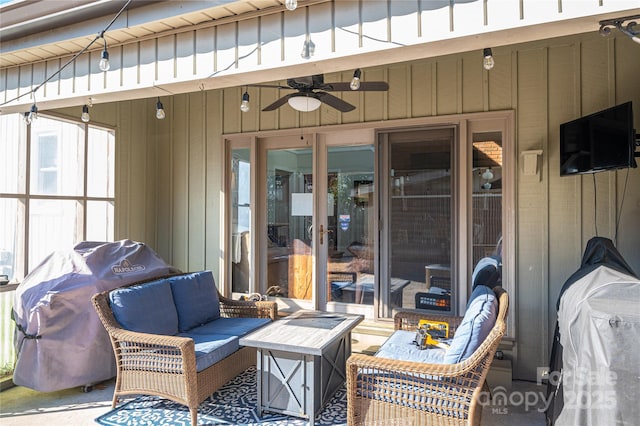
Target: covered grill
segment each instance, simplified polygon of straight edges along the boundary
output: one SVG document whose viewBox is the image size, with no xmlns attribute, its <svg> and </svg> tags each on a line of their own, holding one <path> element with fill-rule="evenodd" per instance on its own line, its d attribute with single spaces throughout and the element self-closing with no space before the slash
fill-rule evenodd
<svg viewBox="0 0 640 426">
<path fill-rule="evenodd" d="M 46 392 L 60 390 L 78 386 L 85 386 L 111 378 L 116 374 L 114 357 L 109 338 L 91 303 L 91 297 L 96 293 L 128 284 L 142 279 L 160 276 L 179 271 L 169 265 L 145 244 L 128 240 L 115 242 L 82 242 L 71 250 L 54 252 L 32 271 L 16 289 L 12 315 L 16 325 L 14 340 L 17 356 L 13 380 L 15 384 Z"/>
<path fill-rule="evenodd" d="M 607 238 L 595 237 L 588 242 L 580 268 L 566 282 L 561 291 L 557 305 L 558 317 L 550 363 L 548 394 L 550 402 L 546 415 L 548 424 L 565 425 L 635 425 L 640 417 L 640 405 L 636 399 L 640 391 L 640 281 L 611 242 Z"/>
</svg>

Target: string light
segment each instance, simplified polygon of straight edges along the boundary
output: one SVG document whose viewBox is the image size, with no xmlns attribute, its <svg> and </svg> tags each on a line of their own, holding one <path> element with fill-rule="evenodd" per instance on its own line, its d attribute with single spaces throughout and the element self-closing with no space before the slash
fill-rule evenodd
<svg viewBox="0 0 640 426">
<path fill-rule="evenodd" d="M 307 38 L 303 44 L 303 48 L 301 52 L 301 57 L 304 59 L 309 59 L 314 55 L 315 51 L 315 43 L 311 40 L 309 36 L 307 34 Z"/>
<path fill-rule="evenodd" d="M 163 105 L 158 97 L 156 105 L 156 117 L 158 120 L 162 120 L 164 119 L 166 115 L 164 110 Z"/>
<path fill-rule="evenodd" d="M 297 8 L 297 0 L 286 0 L 285 2 L 285 6 L 288 10 L 293 11 Z"/>
<path fill-rule="evenodd" d="M 99 62 L 99 67 L 101 71 L 105 72 L 109 70 L 110 69 L 109 54 L 107 48 L 106 38 L 105 40 L 104 37 L 104 32 L 102 32 L 100 36 L 103 38 L 104 44 L 104 49 L 101 54 L 101 58 Z"/>
<path fill-rule="evenodd" d="M 484 69 L 489 70 L 490 70 L 494 67 L 495 63 L 495 61 L 492 55 L 492 49 L 490 48 L 485 48 L 483 52 L 483 65 Z"/>
<path fill-rule="evenodd" d="M 488 168 L 482 173 L 481 177 L 486 181 L 482 186 L 483 189 L 487 190 L 491 189 L 492 185 L 490 181 L 494 178 L 494 175 L 490 168 Z"/>
<path fill-rule="evenodd" d="M 104 34 L 128 7 L 132 0 L 127 0 L 127 1 L 106 27 L 86 46 L 69 59 L 65 64 L 58 68 L 58 70 L 53 73 L 38 85 L 29 91 L 21 94 L 12 99 L 0 103 L 0 106 L 2 106 L 18 100 L 27 95 L 36 93 L 38 89 L 57 76 L 69 65 L 75 62 L 76 59 L 83 54 L 100 38 L 104 38 Z M 109 69 L 110 65 L 108 60 L 109 56 L 105 39 L 104 44 L 104 48 L 99 65 L 100 69 L 104 71 Z M 33 119 L 37 118 L 37 108 L 34 103 L 30 111 L 24 113 L 24 118 L 28 125 Z"/>
<path fill-rule="evenodd" d="M 249 101 L 250 97 L 246 88 L 245 91 L 242 97 L 242 101 L 240 106 L 240 110 L 245 113 L 250 111 L 250 106 Z"/>
<path fill-rule="evenodd" d="M 24 118 L 27 125 L 31 124 L 33 120 L 38 118 L 38 109 L 35 103 L 31 106 L 31 107 L 30 111 L 24 113 Z"/>
<path fill-rule="evenodd" d="M 69 65 L 88 50 L 95 42 L 102 38 L 104 45 L 99 63 L 99 69 L 104 72 L 108 71 L 110 67 L 109 55 L 107 42 L 104 36 L 113 24 L 128 7 L 133 0 L 127 0 L 127 1 L 104 29 L 86 46 L 78 52 L 56 71 L 28 92 L 20 94 L 14 98 L 0 103 L 0 106 L 10 103 L 19 99 L 28 94 L 35 94 L 37 90 L 57 76 Z M 308 38 L 303 47 L 302 56 L 306 58 L 313 56 L 315 47 L 315 43 Z M 360 87 L 361 70 L 357 68 L 350 83 L 351 90 L 358 90 Z M 29 123 L 37 117 L 37 108 L 34 102 L 30 111 L 24 113 L 25 120 Z M 156 117 L 159 119 L 165 119 L 165 111 L 159 99 L 156 105 Z M 288 10 L 296 10 L 298 5 L 297 0 L 286 0 L 285 5 Z M 92 99 L 89 97 L 89 103 L 84 105 L 81 119 L 86 122 L 84 118 L 90 117 L 86 108 L 91 106 Z M 244 102 L 244 94 L 243 101 L 241 105 L 241 109 L 249 110 L 251 106 Z M 211 77 L 222 71 L 229 69 L 237 61 L 233 61 L 227 68 L 216 71 Z M 255 49 L 239 59 L 247 57 L 258 49 Z M 248 101 L 248 93 L 245 91 Z M 310 102 L 314 103 L 315 98 Z"/>
<path fill-rule="evenodd" d="M 85 104 L 82 108 L 81 120 L 86 123 L 90 121 L 89 108 L 87 104 Z"/>
<path fill-rule="evenodd" d="M 358 90 L 360 87 L 361 71 L 360 69 L 356 69 L 354 73 L 353 77 L 350 83 L 350 86 L 351 90 Z"/>
</svg>

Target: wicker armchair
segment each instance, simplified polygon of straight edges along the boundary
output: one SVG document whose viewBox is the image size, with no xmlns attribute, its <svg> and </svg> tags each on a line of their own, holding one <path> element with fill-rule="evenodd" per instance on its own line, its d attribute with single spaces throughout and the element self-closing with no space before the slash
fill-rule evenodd
<svg viewBox="0 0 640 426">
<path fill-rule="evenodd" d="M 117 374 L 112 404 L 112 408 L 116 407 L 119 396 L 144 394 L 159 396 L 189 406 L 193 426 L 197 425 L 197 411 L 199 404 L 224 384 L 251 366 L 256 365 L 256 353 L 254 348 L 243 347 L 226 358 L 199 372 L 196 371 L 196 361 L 194 347 L 194 341 L 190 338 L 134 332 L 122 328 L 113 315 L 109 301 L 109 290 L 95 295 L 92 299 L 95 308 L 110 337 L 116 359 Z M 220 304 L 220 313 L 222 317 L 252 317 L 276 319 L 277 313 L 277 303 L 264 301 L 258 302 L 238 301 L 227 298 L 218 293 Z"/>
<path fill-rule="evenodd" d="M 498 346 L 505 332 L 508 307 L 508 294 L 499 286 L 493 290 L 497 295 L 499 306 L 496 322 L 489 335 L 471 357 L 458 364 L 430 364 L 389 359 L 361 354 L 354 354 L 347 360 L 347 425 L 480 425 L 482 410 L 479 400 L 486 376 Z M 453 335 L 462 321 L 461 317 L 432 316 L 413 312 L 399 312 L 395 317 L 395 329 L 415 331 L 420 319 L 428 318 L 439 321 L 447 321 L 450 325 L 450 334 Z"/>
</svg>

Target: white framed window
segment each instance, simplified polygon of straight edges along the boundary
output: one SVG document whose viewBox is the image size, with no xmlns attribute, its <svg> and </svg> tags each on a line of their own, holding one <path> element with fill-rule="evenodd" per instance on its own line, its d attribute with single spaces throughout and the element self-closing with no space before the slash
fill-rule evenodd
<svg viewBox="0 0 640 426">
<path fill-rule="evenodd" d="M 10 280 L 19 282 L 48 255 L 55 250 L 67 249 L 82 241 L 114 241 L 115 132 L 111 129 L 42 115 L 27 126 L 18 114 L 0 116 L 1 138 L 0 155 L 4 159 L 0 176 L 0 274 L 7 274 Z"/>
</svg>

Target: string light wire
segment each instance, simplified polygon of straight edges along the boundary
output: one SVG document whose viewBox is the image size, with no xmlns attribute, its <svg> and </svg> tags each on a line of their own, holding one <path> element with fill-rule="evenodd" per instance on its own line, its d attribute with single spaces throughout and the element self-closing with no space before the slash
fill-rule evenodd
<svg viewBox="0 0 640 426">
<path fill-rule="evenodd" d="M 69 65 L 75 61 L 79 56 L 83 54 L 98 40 L 104 37 L 105 32 L 109 30 L 114 23 L 126 9 L 133 0 L 128 0 L 105 28 L 95 36 L 95 38 L 86 46 L 78 52 L 56 71 L 37 86 L 29 91 L 17 96 L 14 98 L 4 102 L 0 106 L 2 106 L 18 100 L 27 95 L 34 94 L 45 84 L 58 75 Z"/>
</svg>

